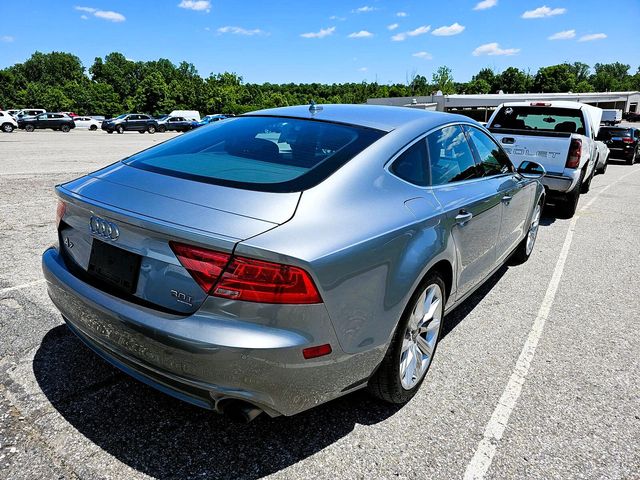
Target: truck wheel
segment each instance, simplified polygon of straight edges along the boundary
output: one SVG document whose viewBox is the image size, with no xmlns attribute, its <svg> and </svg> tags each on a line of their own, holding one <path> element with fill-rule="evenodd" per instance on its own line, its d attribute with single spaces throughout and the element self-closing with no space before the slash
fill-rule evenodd
<svg viewBox="0 0 640 480">
<path fill-rule="evenodd" d="M 382 363 L 369 381 L 368 387 L 371 394 L 384 401 L 397 404 L 406 402 L 412 398 L 419 389 L 432 362 L 440 335 L 444 314 L 444 306 L 446 302 L 446 291 L 444 281 L 438 273 L 434 271 L 428 273 L 412 297 L 408 307 L 400 320 Z"/>
<path fill-rule="evenodd" d="M 156 127 L 153 125 L 149 125 L 151 126 L 148 126 L 147 130 L 149 134 L 155 134 L 156 130 Z"/>
<path fill-rule="evenodd" d="M 581 179 L 574 189 L 569 193 L 566 196 L 558 206 L 559 213 L 562 218 L 572 218 L 576 212 L 582 186 L 582 182 Z"/>
<path fill-rule="evenodd" d="M 585 194 L 589 192 L 591 183 L 595 174 L 595 165 L 594 168 L 591 173 L 589 177 L 583 181 L 580 187 L 580 193 Z"/>
<path fill-rule="evenodd" d="M 166 127 L 164 125 L 160 125 L 157 130 L 159 133 L 163 133 L 166 132 Z"/>
<path fill-rule="evenodd" d="M 118 134 L 122 134 L 124 133 L 124 129 L 121 125 L 116 127 L 116 130 Z"/>
<path fill-rule="evenodd" d="M 35 128 L 34 127 L 33 125 L 26 125 L 25 127 L 25 131 L 29 132 L 33 132 Z"/>
<path fill-rule="evenodd" d="M 600 168 L 599 173 L 604 175 L 607 169 L 608 163 L 608 157 L 607 157 L 602 167 Z"/>
<path fill-rule="evenodd" d="M 12 124 L 8 123 L 4 123 L 2 126 L 2 131 L 6 133 L 10 133 L 14 130 L 14 126 Z"/>
<path fill-rule="evenodd" d="M 65 125 L 61 126 L 60 130 L 65 133 L 68 133 L 70 131 L 70 127 L 68 125 Z"/>
</svg>

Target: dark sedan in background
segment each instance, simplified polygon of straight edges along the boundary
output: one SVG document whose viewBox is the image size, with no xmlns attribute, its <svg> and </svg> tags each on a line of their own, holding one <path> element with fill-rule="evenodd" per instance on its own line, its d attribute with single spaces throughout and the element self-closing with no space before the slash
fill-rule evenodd
<svg viewBox="0 0 640 480">
<path fill-rule="evenodd" d="M 632 165 L 638 160 L 638 151 L 640 143 L 640 129 L 632 127 L 621 127 L 601 127 L 598 135 L 597 140 L 604 142 L 610 150 L 610 156 L 613 158 L 620 158 L 625 160 Z"/>
<path fill-rule="evenodd" d="M 117 132 L 119 135 L 127 131 L 138 131 L 139 133 L 143 133 L 147 132 L 151 134 L 155 133 L 158 129 L 158 122 L 150 116 L 145 114 L 122 114 L 120 116 L 110 119 L 104 121 L 101 128 L 109 133 Z"/>
<path fill-rule="evenodd" d="M 59 130 L 65 133 L 76 127 L 72 118 L 65 114 L 61 113 L 43 113 L 36 116 L 26 117 L 22 117 L 17 120 L 18 126 L 21 129 L 31 132 L 37 129 L 48 129 Z"/>
</svg>

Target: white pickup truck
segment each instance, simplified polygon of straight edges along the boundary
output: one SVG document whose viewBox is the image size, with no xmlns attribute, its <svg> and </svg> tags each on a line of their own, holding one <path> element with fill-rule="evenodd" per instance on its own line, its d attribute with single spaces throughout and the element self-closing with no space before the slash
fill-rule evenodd
<svg viewBox="0 0 640 480">
<path fill-rule="evenodd" d="M 504 103 L 497 108 L 487 123 L 487 127 L 509 155 L 513 163 L 517 165 L 526 160 L 540 163 L 547 172 L 542 181 L 547 192 L 547 199 L 556 204 L 562 216 L 572 217 L 576 211 L 579 195 L 588 191 L 596 169 L 598 152 L 595 142 L 602 114 L 602 109 L 584 104 L 564 101 L 541 102 L 518 102 Z"/>
</svg>

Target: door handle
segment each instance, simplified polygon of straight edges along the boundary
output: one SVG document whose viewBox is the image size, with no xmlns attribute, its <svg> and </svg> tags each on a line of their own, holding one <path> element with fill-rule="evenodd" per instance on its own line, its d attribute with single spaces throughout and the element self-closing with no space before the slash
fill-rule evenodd
<svg viewBox="0 0 640 480">
<path fill-rule="evenodd" d="M 464 226 L 467 223 L 472 219 L 473 215 L 472 213 L 465 210 L 460 210 L 458 215 L 455 217 L 456 223 L 460 225 L 460 226 Z"/>
<path fill-rule="evenodd" d="M 509 195 L 504 195 L 501 200 L 504 204 L 508 205 L 512 199 L 513 197 Z"/>
</svg>

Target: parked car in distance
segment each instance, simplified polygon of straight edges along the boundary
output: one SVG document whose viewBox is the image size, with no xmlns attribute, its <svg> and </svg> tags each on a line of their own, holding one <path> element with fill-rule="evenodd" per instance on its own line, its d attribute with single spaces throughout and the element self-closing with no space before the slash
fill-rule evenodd
<svg viewBox="0 0 640 480">
<path fill-rule="evenodd" d="M 78 115 L 76 113 L 72 112 L 59 112 L 65 114 L 72 118 L 78 117 Z"/>
<path fill-rule="evenodd" d="M 183 117 L 191 121 L 200 121 L 201 117 L 199 111 L 191 110 L 174 110 L 168 114 L 168 116 L 173 117 Z"/>
<path fill-rule="evenodd" d="M 200 121 L 196 122 L 192 122 L 192 128 L 196 128 L 202 126 L 228 118 L 228 116 L 221 114 L 215 114 L 211 115 L 208 115 L 202 118 Z"/>
<path fill-rule="evenodd" d="M 638 153 L 640 141 L 640 129 L 632 127 L 618 127 L 602 127 L 598 135 L 597 140 L 605 143 L 609 149 L 612 158 L 618 158 L 626 160 L 628 164 L 633 165 L 638 159 Z"/>
<path fill-rule="evenodd" d="M 101 128 L 102 122 L 90 117 L 75 116 L 73 120 L 77 128 L 82 129 L 87 129 L 93 131 L 97 130 Z"/>
<path fill-rule="evenodd" d="M 36 116 L 42 113 L 44 113 L 47 111 L 44 109 L 21 109 L 16 115 L 17 119 L 21 118 L 26 117 Z"/>
<path fill-rule="evenodd" d="M 602 112 L 601 124 L 611 126 L 619 124 L 622 120 L 622 110 L 618 109 L 603 109 Z"/>
<path fill-rule="evenodd" d="M 553 102 L 512 102 L 499 105 L 488 122 L 488 128 L 500 142 L 515 164 L 529 159 L 538 162 L 544 166 L 547 172 L 542 181 L 549 195 L 548 199 L 554 201 L 561 216 L 572 217 L 576 210 L 580 194 L 588 192 L 595 170 L 598 152 L 596 148 L 594 137 L 599 131 L 602 109 L 577 102 L 555 101 Z"/>
<path fill-rule="evenodd" d="M 264 411 L 271 416 L 294 414 L 367 386 L 372 394 L 389 403 L 405 403 L 417 392 L 433 360 L 445 315 L 469 296 L 508 260 L 526 262 L 534 249 L 545 192 L 539 180 L 545 168 L 527 159 L 516 169 L 505 152 L 485 128 L 465 116 L 405 108 L 364 105 L 312 105 L 271 109 L 246 114 L 170 140 L 88 175 L 56 187 L 59 243 L 43 253 L 43 269 L 49 294 L 71 330 L 109 362 L 160 390 L 197 405 L 248 420 Z"/>
<path fill-rule="evenodd" d="M 29 117 L 25 116 L 17 119 L 18 127 L 28 132 L 32 132 L 36 129 L 46 129 L 59 130 L 66 133 L 77 126 L 72 119 L 63 113 L 52 113 L 49 112 Z"/>
<path fill-rule="evenodd" d="M 7 113 L 13 117 L 15 118 L 21 110 L 22 109 L 8 109 L 10 110 L 6 110 L 6 114 Z"/>
<path fill-rule="evenodd" d="M 14 129 L 18 128 L 18 123 L 8 111 L 0 111 L 0 130 L 5 133 L 11 133 Z"/>
<path fill-rule="evenodd" d="M 157 121 L 150 116 L 145 114 L 123 114 L 117 117 L 103 121 L 101 128 L 109 133 L 117 132 L 119 135 L 127 131 L 137 131 L 141 133 L 147 132 L 151 134 L 156 133 L 158 125 Z"/>
<path fill-rule="evenodd" d="M 606 171 L 610 154 L 610 151 L 606 143 L 602 141 L 596 140 L 595 144 L 598 151 L 596 169 L 596 174 L 602 174 L 606 173 Z"/>
<path fill-rule="evenodd" d="M 623 116 L 623 117 L 626 121 L 635 122 L 640 121 L 640 113 L 638 112 L 626 112 Z"/>
<path fill-rule="evenodd" d="M 173 131 L 185 132 L 191 130 L 193 122 L 188 120 L 184 117 L 178 116 L 171 116 L 167 115 L 157 119 L 158 126 L 157 129 L 158 132 Z"/>
</svg>

